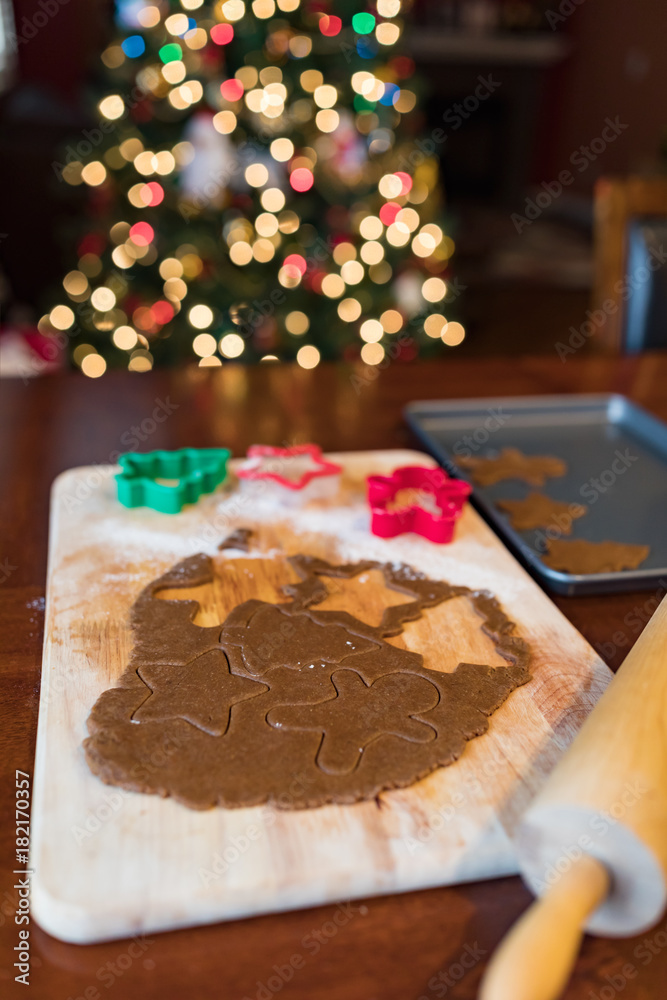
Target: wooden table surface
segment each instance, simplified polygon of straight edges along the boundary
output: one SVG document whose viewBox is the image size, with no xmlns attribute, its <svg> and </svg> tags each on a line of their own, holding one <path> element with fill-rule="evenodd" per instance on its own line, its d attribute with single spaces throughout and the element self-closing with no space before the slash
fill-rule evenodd
<svg viewBox="0 0 667 1000">
<path fill-rule="evenodd" d="M 49 487 L 54 477 L 68 467 L 113 461 L 120 450 L 226 445 L 238 456 L 253 442 L 284 444 L 314 440 L 327 450 L 352 450 L 415 445 L 401 419 L 401 406 L 413 399 L 610 391 L 623 393 L 667 420 L 667 353 L 634 359 L 556 358 L 465 359 L 391 366 L 381 373 L 326 365 L 309 372 L 292 366 L 226 367 L 142 374 L 110 373 L 97 382 L 76 374 L 0 382 L 0 676 L 0 741 L 2 774 L 0 786 L 0 995 L 57 1000 L 104 997 L 215 1000 L 360 1000 L 473 1000 L 489 953 L 531 899 L 516 877 L 186 930 L 141 939 L 81 947 L 63 944 L 30 924 L 30 991 L 14 982 L 18 927 L 13 920 L 19 896 L 15 884 L 14 770 L 32 773 L 37 722 L 44 604 Z M 667 994 L 667 919 L 633 940 L 587 939 L 565 998 L 574 1000 L 662 1000 Z M 662 592 L 556 599 L 559 607 L 614 668 L 619 666 Z"/>
</svg>

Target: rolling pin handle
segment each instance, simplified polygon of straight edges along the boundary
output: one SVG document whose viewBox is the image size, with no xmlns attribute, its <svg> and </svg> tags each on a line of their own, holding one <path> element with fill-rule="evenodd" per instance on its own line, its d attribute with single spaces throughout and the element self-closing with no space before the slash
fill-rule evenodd
<svg viewBox="0 0 667 1000">
<path fill-rule="evenodd" d="M 494 955 L 482 981 L 479 1000 L 555 1000 L 564 990 L 578 952 L 587 919 L 607 896 L 611 881 L 608 871 L 601 862 L 589 855 L 581 855 L 541 899 L 535 901 L 513 928 Z"/>
</svg>

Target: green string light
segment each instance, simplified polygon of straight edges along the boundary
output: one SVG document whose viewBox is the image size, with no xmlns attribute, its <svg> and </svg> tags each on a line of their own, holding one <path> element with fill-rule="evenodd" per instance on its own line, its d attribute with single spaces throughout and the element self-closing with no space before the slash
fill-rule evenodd
<svg viewBox="0 0 667 1000">
<path fill-rule="evenodd" d="M 182 51 L 181 46 L 177 43 L 168 43 L 161 47 L 159 51 L 159 57 L 164 64 L 181 59 L 182 55 Z"/>
<path fill-rule="evenodd" d="M 361 12 L 354 15 L 352 19 L 352 26 L 356 33 L 363 35 L 369 34 L 375 29 L 376 20 L 374 16 L 367 12 Z"/>
</svg>

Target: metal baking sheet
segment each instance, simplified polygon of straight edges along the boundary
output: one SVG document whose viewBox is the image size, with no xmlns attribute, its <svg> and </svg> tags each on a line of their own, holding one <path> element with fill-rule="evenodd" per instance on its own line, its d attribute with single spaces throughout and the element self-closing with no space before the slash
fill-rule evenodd
<svg viewBox="0 0 667 1000">
<path fill-rule="evenodd" d="M 589 594 L 667 587 L 667 425 L 621 395 L 597 394 L 413 402 L 404 409 L 406 420 L 423 445 L 450 472 L 473 483 L 472 503 L 540 581 L 560 594 Z M 501 499 L 522 499 L 535 488 L 562 502 L 582 504 L 588 509 L 584 517 L 574 520 L 569 538 L 650 545 L 650 555 L 636 571 L 578 575 L 553 570 L 542 561 L 547 542 L 544 530 L 516 532 L 503 512 L 494 505 Z M 548 479 L 544 487 L 533 487 L 516 480 L 507 480 L 489 487 L 476 486 L 468 472 L 457 465 L 457 459 L 466 456 L 488 456 L 506 447 L 515 447 L 529 454 L 553 455 L 566 461 L 567 471 L 563 477 Z"/>
</svg>

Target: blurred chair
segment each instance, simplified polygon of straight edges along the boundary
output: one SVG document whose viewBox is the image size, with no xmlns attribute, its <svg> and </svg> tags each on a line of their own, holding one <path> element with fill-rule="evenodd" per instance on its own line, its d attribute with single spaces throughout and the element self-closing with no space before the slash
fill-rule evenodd
<svg viewBox="0 0 667 1000">
<path fill-rule="evenodd" d="M 595 267 L 593 306 L 597 339 L 603 350 L 633 354 L 652 349 L 667 349 L 667 177 L 645 177 L 633 176 L 625 178 L 600 178 L 595 187 L 594 249 Z"/>
</svg>

